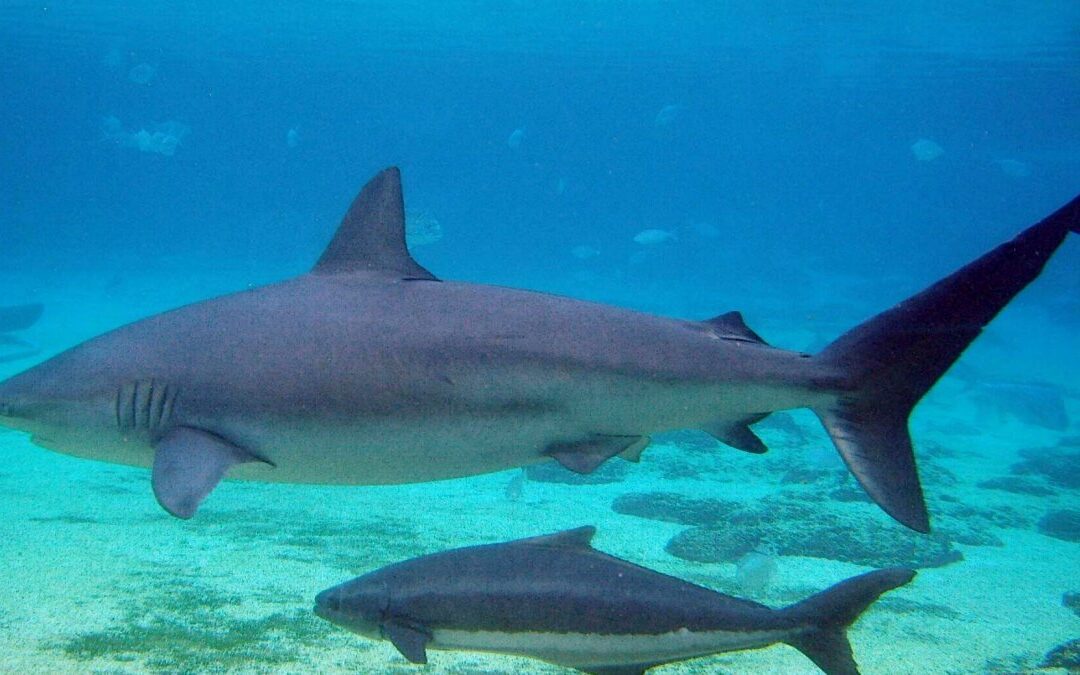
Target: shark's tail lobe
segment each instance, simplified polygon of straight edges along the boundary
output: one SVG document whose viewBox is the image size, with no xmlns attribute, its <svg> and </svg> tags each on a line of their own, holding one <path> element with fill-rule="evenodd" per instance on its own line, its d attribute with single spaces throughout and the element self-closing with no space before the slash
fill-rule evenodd
<svg viewBox="0 0 1080 675">
<path fill-rule="evenodd" d="M 830 407 L 815 409 L 850 470 L 874 501 L 899 522 L 917 531 L 928 532 L 930 526 L 908 431 L 908 417 L 916 404 L 1003 307 L 1036 277 L 1069 232 L 1080 232 L 1080 195 L 1047 218 L 921 292 L 845 333 L 815 358 L 841 375 L 843 389 Z"/>
<path fill-rule="evenodd" d="M 787 642 L 809 658 L 828 675 L 858 675 L 858 669 L 845 631 L 875 601 L 884 593 L 906 584 L 915 576 L 915 571 L 902 568 L 890 568 L 871 572 L 845 580 L 807 599 L 781 611 L 789 615 L 793 623 L 809 627 Z"/>
</svg>

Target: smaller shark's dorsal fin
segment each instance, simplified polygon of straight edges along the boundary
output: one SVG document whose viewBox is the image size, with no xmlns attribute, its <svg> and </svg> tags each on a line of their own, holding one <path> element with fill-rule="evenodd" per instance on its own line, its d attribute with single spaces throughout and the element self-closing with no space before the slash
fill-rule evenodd
<svg viewBox="0 0 1080 675">
<path fill-rule="evenodd" d="M 379 173 L 364 186 L 344 217 L 334 237 L 312 270 L 315 274 L 334 274 L 367 272 L 407 279 L 438 280 L 433 275 L 413 260 L 407 249 L 405 234 L 405 219 L 400 174 L 396 167 L 390 167 Z"/>
<path fill-rule="evenodd" d="M 754 342 L 767 346 L 767 341 L 746 325 L 740 312 L 732 311 L 707 320 L 703 322 L 719 338 L 732 340 Z"/>
<path fill-rule="evenodd" d="M 519 540 L 513 543 L 524 545 L 576 549 L 591 549 L 591 541 L 597 530 L 594 526 L 583 526 L 576 528 L 540 536 Z"/>
</svg>

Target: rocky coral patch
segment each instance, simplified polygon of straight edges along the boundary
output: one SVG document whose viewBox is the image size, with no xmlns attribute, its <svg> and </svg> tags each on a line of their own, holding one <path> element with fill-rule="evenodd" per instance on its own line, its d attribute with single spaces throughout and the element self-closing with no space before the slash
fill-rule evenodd
<svg viewBox="0 0 1080 675">
<path fill-rule="evenodd" d="M 1043 668 L 1061 668 L 1071 673 L 1080 672 L 1080 639 L 1073 639 L 1054 648 L 1046 654 L 1046 656 L 1040 667 Z"/>
<path fill-rule="evenodd" d="M 630 493 L 619 496 L 612 504 L 612 509 L 618 513 L 656 520 L 691 525 L 708 525 L 713 524 L 739 509 L 741 504 L 731 501 L 711 499 L 695 499 L 668 492 L 654 492 L 650 493 Z"/>
<path fill-rule="evenodd" d="M 1080 542 L 1080 511 L 1068 509 L 1049 511 L 1038 523 L 1038 531 L 1045 535 L 1062 540 L 1074 542 Z"/>
<path fill-rule="evenodd" d="M 1046 479 L 1050 484 L 1061 488 L 1072 489 L 1080 489 L 1080 451 L 1067 450 L 1068 446 L 1060 445 L 1053 448 L 1029 448 L 1019 451 L 1020 456 L 1025 460 L 1013 465 L 1010 469 L 1013 474 L 1025 476 L 1040 476 Z"/>
<path fill-rule="evenodd" d="M 816 557 L 844 561 L 866 566 L 883 567 L 898 565 L 914 567 L 937 567 L 964 559 L 962 553 L 952 547 L 950 539 L 943 534 L 923 535 L 907 530 L 898 525 L 860 517 L 856 519 L 834 510 L 820 510 L 792 500 L 777 498 L 764 500 L 751 507 L 737 510 L 728 516 L 725 523 L 695 527 L 684 531 L 670 540 L 665 548 L 670 554 L 683 559 L 701 562 L 733 562 L 755 549 L 768 548 L 780 555 Z"/>
</svg>

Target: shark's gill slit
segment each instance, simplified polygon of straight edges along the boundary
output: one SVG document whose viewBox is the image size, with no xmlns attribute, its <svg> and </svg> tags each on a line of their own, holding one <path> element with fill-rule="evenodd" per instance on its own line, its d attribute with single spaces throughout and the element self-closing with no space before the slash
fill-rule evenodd
<svg viewBox="0 0 1080 675">
<path fill-rule="evenodd" d="M 139 382 L 136 380 L 132 385 L 130 401 L 130 424 L 131 428 L 136 429 L 138 428 L 138 404 L 137 404 L 139 393 Z"/>
<path fill-rule="evenodd" d="M 168 394 L 168 384 L 162 384 L 161 386 L 153 387 L 150 402 L 150 412 L 148 420 L 148 425 L 151 430 L 159 429 L 162 425 L 163 419 L 164 402 Z"/>
<path fill-rule="evenodd" d="M 174 406 L 178 393 L 177 388 L 166 385 L 162 406 L 161 417 L 159 425 L 159 429 L 164 428 L 171 422 Z"/>
</svg>

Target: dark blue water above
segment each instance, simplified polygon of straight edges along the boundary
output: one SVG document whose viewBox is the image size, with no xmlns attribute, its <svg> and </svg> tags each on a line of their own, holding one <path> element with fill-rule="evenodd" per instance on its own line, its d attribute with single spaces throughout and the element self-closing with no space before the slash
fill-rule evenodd
<svg viewBox="0 0 1080 675">
<path fill-rule="evenodd" d="M 831 275 L 859 279 L 870 306 L 895 301 L 1049 212 L 1075 194 L 1080 180 L 1080 9 L 1076 2 L 960 4 L 948 10 L 931 3 L 818 3 L 815 8 L 703 2 L 210 3 L 8 2 L 0 10 L 0 228 L 7 268 L 59 275 L 69 265 L 108 270 L 122 256 L 191 258 L 204 267 L 254 266 L 271 279 L 300 271 L 314 259 L 360 184 L 385 164 L 402 166 L 409 209 L 437 219 L 444 237 L 415 253 L 441 276 L 528 286 L 678 314 L 705 315 L 740 306 L 740 298 L 757 292 L 809 305 L 832 293 L 829 283 L 807 298 L 806 286 Z M 1074 263 L 1031 292 L 1054 299 L 1080 286 Z M 661 241 L 640 244 L 634 237 L 645 230 L 662 231 Z"/>
</svg>

